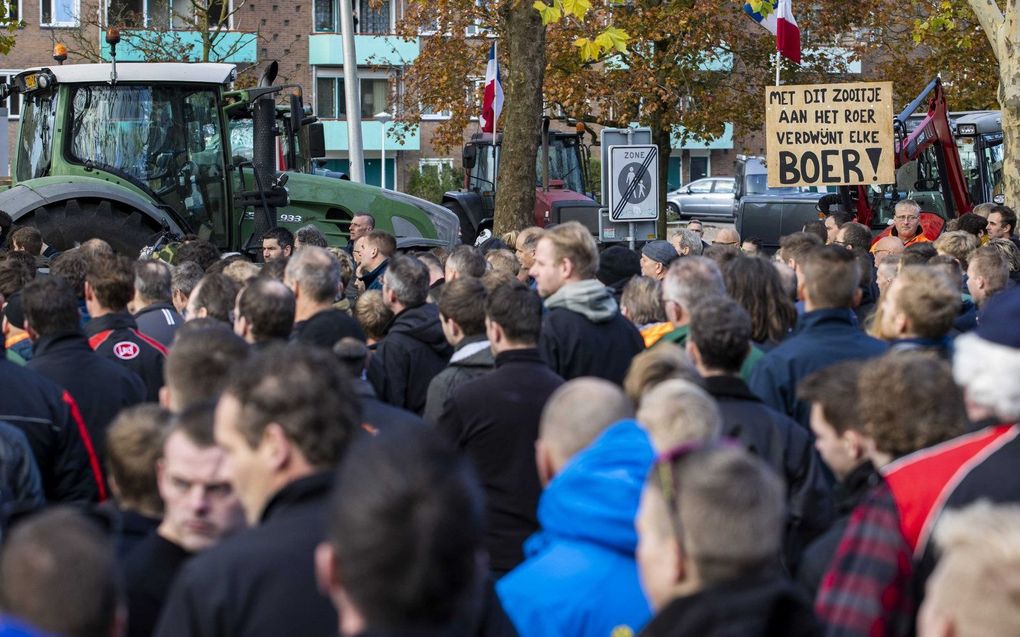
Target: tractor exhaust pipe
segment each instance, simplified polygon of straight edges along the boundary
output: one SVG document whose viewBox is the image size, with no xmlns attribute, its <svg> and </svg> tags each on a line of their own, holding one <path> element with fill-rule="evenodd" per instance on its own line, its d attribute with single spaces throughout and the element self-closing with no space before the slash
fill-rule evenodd
<svg viewBox="0 0 1020 637">
<path fill-rule="evenodd" d="M 256 233 L 259 238 L 266 232 L 276 227 L 277 223 L 276 207 L 269 205 L 267 198 L 274 183 L 276 168 L 276 146 L 275 139 L 277 135 L 275 113 L 275 101 L 270 97 L 259 97 L 253 105 L 253 167 L 256 189 L 262 193 L 260 208 L 263 214 L 255 214 Z"/>
</svg>

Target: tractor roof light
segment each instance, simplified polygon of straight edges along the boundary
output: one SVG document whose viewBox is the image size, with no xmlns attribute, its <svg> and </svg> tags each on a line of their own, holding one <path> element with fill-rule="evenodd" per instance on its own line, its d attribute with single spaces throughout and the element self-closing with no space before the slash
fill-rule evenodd
<svg viewBox="0 0 1020 637">
<path fill-rule="evenodd" d="M 66 60 L 68 56 L 68 52 L 66 46 L 61 43 L 55 43 L 53 50 L 53 59 L 58 62 L 61 66 Z"/>
<path fill-rule="evenodd" d="M 959 124 L 957 128 L 957 134 L 961 136 L 973 136 L 977 135 L 977 124 Z"/>
</svg>

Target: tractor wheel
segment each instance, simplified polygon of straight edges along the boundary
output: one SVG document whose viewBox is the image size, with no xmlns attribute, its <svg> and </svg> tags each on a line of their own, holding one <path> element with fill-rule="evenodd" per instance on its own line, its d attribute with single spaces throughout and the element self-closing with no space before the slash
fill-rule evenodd
<svg viewBox="0 0 1020 637">
<path fill-rule="evenodd" d="M 141 213 L 133 209 L 125 208 L 106 200 L 68 200 L 34 210 L 25 219 L 28 225 L 33 225 L 39 230 L 45 243 L 60 251 L 69 250 L 92 238 L 102 239 L 109 243 L 116 253 L 136 259 L 141 250 L 153 240 L 157 232 L 145 223 Z"/>
<path fill-rule="evenodd" d="M 464 244 L 473 245 L 477 236 L 477 230 L 470 221 L 465 211 L 459 202 L 453 201 L 443 202 L 443 206 L 456 214 L 460 223 L 460 228 L 461 240 Z"/>
</svg>

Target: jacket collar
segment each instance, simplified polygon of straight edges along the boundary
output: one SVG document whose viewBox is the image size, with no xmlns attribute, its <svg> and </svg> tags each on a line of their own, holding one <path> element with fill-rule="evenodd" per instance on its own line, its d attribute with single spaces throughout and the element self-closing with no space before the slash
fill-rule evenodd
<svg viewBox="0 0 1020 637">
<path fill-rule="evenodd" d="M 851 312 L 845 308 L 831 308 L 827 309 L 822 309 L 806 312 L 799 317 L 795 331 L 797 333 L 824 325 L 835 325 L 840 324 L 852 327 Z"/>
<path fill-rule="evenodd" d="M 333 471 L 321 471 L 292 481 L 274 494 L 267 503 L 260 517 L 260 523 L 264 523 L 276 516 L 283 515 L 290 509 L 296 506 L 325 499 L 328 495 L 333 481 Z"/>
<path fill-rule="evenodd" d="M 759 397 L 752 393 L 750 389 L 744 381 L 739 376 L 721 375 L 716 376 L 709 376 L 704 379 L 706 391 L 717 399 L 724 398 L 747 401 L 762 402 Z"/>
<path fill-rule="evenodd" d="M 91 352 L 93 351 L 84 335 L 78 331 L 71 332 L 62 332 L 42 337 L 37 340 L 33 346 L 33 359 L 48 353 L 69 350 L 81 350 Z"/>
<path fill-rule="evenodd" d="M 475 356 L 481 352 L 485 352 L 490 350 L 490 344 L 485 334 L 467 337 L 457 344 L 455 351 L 450 360 L 450 365 L 465 361 Z"/>
<path fill-rule="evenodd" d="M 381 264 L 371 271 L 362 275 L 361 278 L 367 287 L 373 284 L 384 272 L 388 264 L 388 258 L 381 263 Z"/>
<path fill-rule="evenodd" d="M 106 330 L 125 329 L 137 329 L 137 323 L 134 317 L 126 311 L 112 313 L 99 317 L 93 317 L 85 327 L 85 331 L 87 335 L 91 336 Z"/>
<path fill-rule="evenodd" d="M 495 356 L 495 366 L 498 368 L 510 363 L 536 363 L 545 364 L 537 348 L 526 348 L 524 349 L 517 349 L 504 351 Z"/>
<path fill-rule="evenodd" d="M 168 310 L 177 313 L 177 311 L 173 304 L 168 302 L 158 302 L 145 306 L 132 314 L 136 318 L 144 314 L 155 311 L 164 310 Z"/>
<path fill-rule="evenodd" d="M 840 483 L 835 490 L 838 510 L 842 513 L 848 513 L 853 510 L 864 496 L 881 480 L 880 475 L 869 460 L 854 468 Z"/>
</svg>

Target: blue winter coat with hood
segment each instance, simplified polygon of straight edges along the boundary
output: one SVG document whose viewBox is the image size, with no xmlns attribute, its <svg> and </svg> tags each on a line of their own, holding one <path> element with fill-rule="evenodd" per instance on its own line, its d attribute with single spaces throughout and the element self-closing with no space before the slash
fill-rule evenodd
<svg viewBox="0 0 1020 637">
<path fill-rule="evenodd" d="M 654 458 L 654 452 L 646 432 L 633 420 L 624 420 L 610 427 L 590 447 L 576 455 L 548 485 L 539 502 L 538 517 L 542 530 L 531 537 L 525 545 L 527 560 L 497 583 L 497 591 L 505 609 L 522 637 L 556 636 L 595 637 L 637 633 L 651 617 L 651 610 L 640 585 L 635 555 L 637 539 L 634 523 L 643 487 Z"/>
</svg>

